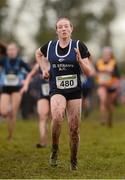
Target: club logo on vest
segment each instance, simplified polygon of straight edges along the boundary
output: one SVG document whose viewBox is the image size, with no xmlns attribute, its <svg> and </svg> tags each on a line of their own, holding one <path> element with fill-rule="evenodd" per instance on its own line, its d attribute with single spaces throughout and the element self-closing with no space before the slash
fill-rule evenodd
<svg viewBox="0 0 125 180">
<path fill-rule="evenodd" d="M 57 61 L 61 62 L 65 61 L 63 60 L 66 60 L 61 58 Z"/>
</svg>

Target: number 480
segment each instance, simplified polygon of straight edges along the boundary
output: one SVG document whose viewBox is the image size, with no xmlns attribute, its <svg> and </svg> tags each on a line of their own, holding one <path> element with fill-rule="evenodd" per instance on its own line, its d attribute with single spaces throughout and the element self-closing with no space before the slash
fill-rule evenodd
<svg viewBox="0 0 125 180">
<path fill-rule="evenodd" d="M 67 81 L 62 81 L 60 85 L 61 86 L 66 87 L 73 86 L 74 85 L 74 81 L 72 80 L 65 80 Z"/>
</svg>

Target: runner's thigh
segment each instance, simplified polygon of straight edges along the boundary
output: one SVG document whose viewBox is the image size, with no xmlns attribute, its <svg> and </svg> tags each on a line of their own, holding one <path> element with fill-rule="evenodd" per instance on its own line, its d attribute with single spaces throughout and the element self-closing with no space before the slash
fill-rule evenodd
<svg viewBox="0 0 125 180">
<path fill-rule="evenodd" d="M 75 99 L 73 100 L 69 100 L 67 103 L 67 114 L 68 120 L 69 122 L 78 119 L 76 120 L 80 121 L 81 113 L 81 104 L 82 100 L 80 99 Z"/>
<path fill-rule="evenodd" d="M 8 112 L 10 104 L 10 95 L 8 94 L 4 94 L 4 92 L 1 96 L 0 105 L 1 112 L 2 114 L 6 114 Z"/>
<path fill-rule="evenodd" d="M 63 118 L 65 112 L 66 106 L 66 100 L 64 96 L 59 94 L 56 94 L 51 97 L 50 105 L 51 103 L 51 108 L 52 118 Z"/>
<path fill-rule="evenodd" d="M 49 104 L 49 100 L 45 99 L 40 99 L 39 101 L 38 99 L 37 106 L 37 111 L 39 115 L 43 115 L 43 114 L 47 115 L 49 113 L 50 105 Z"/>
<path fill-rule="evenodd" d="M 12 109 L 13 111 L 17 111 L 21 102 L 22 96 L 19 92 L 15 92 L 13 93 L 12 93 L 11 97 Z"/>
</svg>

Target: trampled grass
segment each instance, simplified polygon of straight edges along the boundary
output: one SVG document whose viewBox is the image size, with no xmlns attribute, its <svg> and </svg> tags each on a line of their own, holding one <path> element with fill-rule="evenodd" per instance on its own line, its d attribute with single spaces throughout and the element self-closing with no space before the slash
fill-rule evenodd
<svg viewBox="0 0 125 180">
<path fill-rule="evenodd" d="M 81 133 L 79 152 L 78 157 L 79 161 L 79 169 L 74 172 L 70 171 L 69 156 L 68 132 L 67 123 L 66 121 L 63 122 L 61 135 L 60 140 L 59 167 L 55 168 L 50 167 L 48 162 L 50 154 L 50 125 L 48 126 L 49 136 L 48 134 L 49 143 L 48 147 L 43 149 L 37 149 L 35 146 L 39 139 L 38 129 L 36 120 L 24 121 L 18 120 L 15 131 L 14 138 L 11 142 L 7 142 L 6 138 L 7 134 L 6 125 L 4 121 L 0 123 L 0 179 L 8 178 L 12 179 L 17 178 L 34 178 L 53 179 L 51 178 L 60 179 L 66 178 L 64 179 L 94 178 L 101 178 L 106 179 L 111 178 L 118 179 L 125 178 L 125 114 L 124 107 L 117 107 L 114 117 L 114 127 L 111 129 L 101 126 L 99 120 L 99 112 L 94 112 L 86 119 L 82 118 L 81 127 Z"/>
</svg>

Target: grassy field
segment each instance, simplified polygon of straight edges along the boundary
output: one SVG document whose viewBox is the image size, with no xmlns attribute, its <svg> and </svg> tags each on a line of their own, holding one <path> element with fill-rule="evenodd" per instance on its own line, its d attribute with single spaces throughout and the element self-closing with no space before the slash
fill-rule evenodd
<svg viewBox="0 0 125 180">
<path fill-rule="evenodd" d="M 53 179 L 51 178 L 60 179 L 68 179 L 75 178 L 73 179 L 84 178 L 112 178 L 125 179 L 125 114 L 124 107 L 117 107 L 114 118 L 114 127 L 111 129 L 101 126 L 99 120 L 99 112 L 93 112 L 89 118 L 85 119 L 85 121 L 82 117 L 81 128 L 81 135 L 79 153 L 78 157 L 79 159 L 79 167 L 78 171 L 72 172 L 69 167 L 69 151 L 68 136 L 67 121 L 63 122 L 62 131 L 60 142 L 59 167 L 55 168 L 50 167 L 48 163 L 50 152 L 50 146 L 44 149 L 37 149 L 35 146 L 39 139 L 38 129 L 37 125 L 37 121 L 32 120 L 28 121 L 24 121 L 18 120 L 15 132 L 13 142 L 7 142 L 6 138 L 7 134 L 6 125 L 4 121 L 0 123 L 0 179 L 8 178 L 12 179 L 17 178 L 36 178 Z M 50 144 L 50 133 L 48 137 Z M 48 129 L 50 131 L 50 125 L 49 124 Z"/>
</svg>

